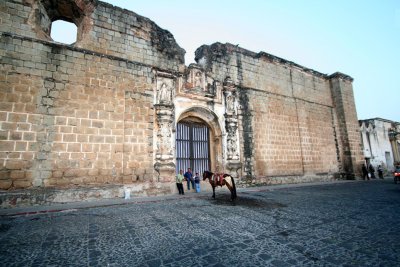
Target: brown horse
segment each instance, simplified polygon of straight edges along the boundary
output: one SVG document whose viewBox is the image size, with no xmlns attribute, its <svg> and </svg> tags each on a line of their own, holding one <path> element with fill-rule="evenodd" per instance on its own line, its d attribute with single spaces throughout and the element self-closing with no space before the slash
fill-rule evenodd
<svg viewBox="0 0 400 267">
<path fill-rule="evenodd" d="M 234 178 L 231 175 L 227 174 L 222 174 L 221 177 L 218 182 L 215 176 L 214 178 L 214 173 L 213 173 L 209 171 L 204 171 L 203 176 L 203 181 L 207 179 L 209 179 L 210 185 L 212 186 L 213 192 L 213 196 L 212 196 L 215 200 L 215 187 L 219 186 L 223 187 L 222 186 L 226 185 L 230 191 L 231 193 L 231 201 L 232 201 L 237 198 L 236 189 Z"/>
</svg>

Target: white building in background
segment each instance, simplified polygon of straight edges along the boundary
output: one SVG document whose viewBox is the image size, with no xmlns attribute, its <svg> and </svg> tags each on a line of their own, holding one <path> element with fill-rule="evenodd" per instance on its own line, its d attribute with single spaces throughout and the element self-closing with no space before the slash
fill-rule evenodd
<svg viewBox="0 0 400 267">
<path fill-rule="evenodd" d="M 400 128 L 400 123 L 379 118 L 372 118 L 374 119 L 359 120 L 360 129 L 362 140 L 363 152 L 365 159 L 367 165 L 371 164 L 376 169 L 380 165 L 389 171 L 393 170 L 394 166 L 399 160 L 399 149 L 398 132 Z"/>
</svg>

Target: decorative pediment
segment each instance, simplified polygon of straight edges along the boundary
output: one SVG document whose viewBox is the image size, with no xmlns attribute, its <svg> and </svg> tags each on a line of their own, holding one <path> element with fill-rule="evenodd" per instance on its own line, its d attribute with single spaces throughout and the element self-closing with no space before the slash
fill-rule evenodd
<svg viewBox="0 0 400 267">
<path fill-rule="evenodd" d="M 182 85 L 179 91 L 180 94 L 186 96 L 190 98 L 203 99 L 206 101 L 212 100 L 216 102 L 221 102 L 222 97 L 222 87 L 221 83 L 207 76 L 206 71 L 196 64 L 191 64 L 187 69 L 185 77 L 183 77 Z"/>
</svg>

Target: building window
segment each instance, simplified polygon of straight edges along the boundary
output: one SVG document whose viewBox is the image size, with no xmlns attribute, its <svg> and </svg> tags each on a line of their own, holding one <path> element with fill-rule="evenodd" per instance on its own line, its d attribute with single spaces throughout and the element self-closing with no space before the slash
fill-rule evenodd
<svg viewBox="0 0 400 267">
<path fill-rule="evenodd" d="M 77 26 L 73 23 L 68 22 L 63 20 L 57 20 L 51 23 L 51 37 L 54 41 L 70 45 L 75 43 L 77 40 Z"/>
</svg>

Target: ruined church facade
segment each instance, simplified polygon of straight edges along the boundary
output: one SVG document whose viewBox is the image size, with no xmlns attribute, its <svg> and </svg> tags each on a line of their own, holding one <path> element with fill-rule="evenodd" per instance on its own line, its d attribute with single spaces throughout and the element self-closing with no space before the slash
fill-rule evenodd
<svg viewBox="0 0 400 267">
<path fill-rule="evenodd" d="M 197 63 L 185 67 L 183 50 L 168 31 L 162 29 L 150 20 L 134 13 L 96 0 L 6 0 L 0 2 L 0 69 L 0 190 L 13 189 L 102 185 L 109 184 L 131 186 L 144 194 L 175 191 L 175 174 L 177 169 L 199 164 L 195 171 L 206 168 L 230 173 L 242 184 L 268 184 L 316 181 L 355 177 L 363 158 L 351 77 L 341 73 L 326 75 L 264 52 L 256 53 L 231 44 L 216 43 L 199 47 L 194 55 Z M 74 23 L 78 28 L 77 40 L 72 46 L 55 42 L 50 38 L 51 24 L 59 19 Z M 203 129 L 188 135 L 186 129 Z M 188 144 L 193 151 L 187 156 Z"/>
</svg>

